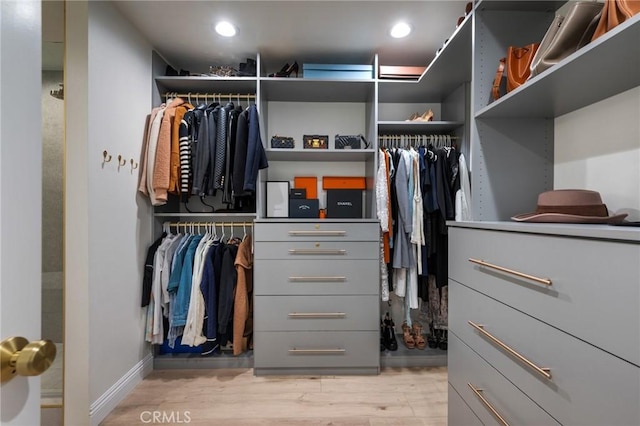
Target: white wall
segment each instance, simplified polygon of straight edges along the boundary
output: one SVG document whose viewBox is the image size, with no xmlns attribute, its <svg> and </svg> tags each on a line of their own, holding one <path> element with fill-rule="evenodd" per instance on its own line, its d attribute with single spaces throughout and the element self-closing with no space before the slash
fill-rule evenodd
<svg viewBox="0 0 640 426">
<path fill-rule="evenodd" d="M 41 61 L 40 40 L 41 36 L 40 1 L 0 1 L 0 246 L 0 340 L 14 336 L 21 336 L 31 341 L 40 339 L 40 335 L 41 227 L 41 166 L 42 152 L 40 119 Z M 39 405 L 40 401 L 40 377 L 16 377 L 0 386 L 0 425 L 40 425 Z"/>
<path fill-rule="evenodd" d="M 640 220 L 640 88 L 635 88 L 569 114 L 556 118 L 555 123 L 554 189 L 571 188 L 588 189 L 600 192 L 604 202 L 612 212 L 629 212 L 629 220 Z"/>
<path fill-rule="evenodd" d="M 151 209 L 149 203 L 137 196 L 138 169 L 132 171 L 130 160 L 139 162 L 145 119 L 150 110 L 152 82 L 151 47 L 111 3 L 92 1 L 79 6 L 71 2 L 71 8 L 87 7 L 87 16 L 73 21 L 67 19 L 67 26 L 86 27 L 88 44 L 75 53 L 84 58 L 75 67 L 86 66 L 86 84 L 67 96 L 83 98 L 74 106 L 86 109 L 86 137 L 68 141 L 68 156 L 81 155 L 67 167 L 68 185 L 68 211 L 81 210 L 81 226 L 76 229 L 75 222 L 67 221 L 67 271 L 77 268 L 83 271 L 83 276 L 70 288 L 86 298 L 88 309 L 70 307 L 88 318 L 88 330 L 80 330 L 84 337 L 80 346 L 86 346 L 89 369 L 87 395 L 91 424 L 98 424 L 152 366 L 150 347 L 144 343 L 144 312 L 140 307 L 143 265 L 147 248 L 151 241 Z M 68 110 L 68 125 L 82 127 L 84 123 L 75 123 L 74 111 Z M 69 308 L 75 298 L 73 293 L 67 296 L 67 317 L 75 318 Z M 103 150 L 113 156 L 111 162 L 103 164 Z M 127 162 L 118 168 L 118 156 Z M 74 255 L 80 256 L 80 265 L 74 264 Z M 77 185 L 75 177 L 86 181 Z M 69 69 L 67 82 L 73 77 Z M 79 289 L 84 284 L 89 290 Z M 72 43 L 68 32 L 68 43 Z"/>
</svg>

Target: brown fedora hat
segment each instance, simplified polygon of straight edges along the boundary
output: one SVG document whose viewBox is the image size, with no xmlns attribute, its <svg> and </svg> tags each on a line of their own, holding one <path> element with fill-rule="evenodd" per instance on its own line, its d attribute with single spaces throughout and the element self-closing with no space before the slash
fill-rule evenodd
<svg viewBox="0 0 640 426">
<path fill-rule="evenodd" d="M 623 221 L 627 214 L 609 215 L 607 207 L 602 201 L 600 194 L 597 191 L 569 189 L 547 191 L 539 194 L 536 211 L 532 213 L 522 214 L 514 216 L 510 219 L 521 222 L 562 223 L 587 224 L 615 224 Z"/>
</svg>

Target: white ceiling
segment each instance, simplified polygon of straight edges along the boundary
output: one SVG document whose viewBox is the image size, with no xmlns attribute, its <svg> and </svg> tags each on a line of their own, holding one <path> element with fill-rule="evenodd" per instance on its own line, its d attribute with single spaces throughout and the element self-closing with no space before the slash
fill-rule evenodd
<svg viewBox="0 0 640 426">
<path fill-rule="evenodd" d="M 260 52 L 264 72 L 276 72 L 287 62 L 346 63 L 371 63 L 375 53 L 379 54 L 379 63 L 383 65 L 427 65 L 435 55 L 436 51 L 455 30 L 457 18 L 464 15 L 466 1 L 451 0 L 415 1 L 340 1 L 333 0 L 261 1 L 226 0 L 208 1 L 138 1 L 122 0 L 115 2 L 118 8 L 139 30 L 165 59 L 177 69 L 182 68 L 194 72 L 207 72 L 210 65 L 231 65 L 236 67 L 248 57 L 255 58 L 256 52 Z M 235 38 L 226 39 L 216 34 L 213 29 L 214 23 L 221 19 L 231 20 L 240 30 Z M 390 25 L 403 19 L 413 25 L 413 32 L 408 38 L 397 40 L 389 36 Z"/>
</svg>

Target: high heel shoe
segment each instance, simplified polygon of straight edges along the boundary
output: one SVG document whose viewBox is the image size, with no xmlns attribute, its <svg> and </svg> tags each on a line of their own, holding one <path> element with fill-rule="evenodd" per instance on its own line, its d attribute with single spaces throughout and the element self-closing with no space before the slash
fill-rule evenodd
<svg viewBox="0 0 640 426">
<path fill-rule="evenodd" d="M 279 74 L 286 72 L 286 71 L 290 66 L 289 62 L 288 64 L 287 62 L 281 69 L 281 70 L 275 73 L 268 74 L 268 77 L 275 77 Z"/>
<path fill-rule="evenodd" d="M 404 121 L 413 121 L 417 119 L 417 118 L 421 116 L 417 113 L 413 113 L 409 118 Z"/>
<path fill-rule="evenodd" d="M 415 322 L 412 324 L 415 343 L 418 349 L 422 350 L 426 348 L 427 344 L 422 334 L 422 325 L 419 323 Z"/>
<path fill-rule="evenodd" d="M 294 61 L 294 64 L 290 65 L 288 64 L 275 74 L 270 74 L 269 77 L 290 77 L 291 73 L 295 71 L 296 77 L 298 77 L 299 67 L 298 63 Z"/>
<path fill-rule="evenodd" d="M 407 324 L 406 322 L 403 322 L 402 326 L 403 332 L 403 340 L 405 345 L 408 349 L 412 349 L 415 348 L 415 341 L 411 333 L 411 329 Z"/>
<path fill-rule="evenodd" d="M 414 120 L 415 121 L 433 121 L 434 114 L 432 110 L 430 109 Z"/>
</svg>

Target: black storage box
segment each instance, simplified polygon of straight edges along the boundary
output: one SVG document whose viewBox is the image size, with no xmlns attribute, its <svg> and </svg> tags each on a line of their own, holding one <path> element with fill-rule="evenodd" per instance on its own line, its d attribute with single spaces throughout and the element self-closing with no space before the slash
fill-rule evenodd
<svg viewBox="0 0 640 426">
<path fill-rule="evenodd" d="M 289 203 L 289 218 L 319 218 L 319 199 L 302 199 L 290 198 Z"/>
<path fill-rule="evenodd" d="M 290 191 L 290 198 L 293 199 L 306 199 L 306 188 L 292 188 Z"/>
<path fill-rule="evenodd" d="M 327 192 L 327 218 L 362 218 L 363 213 L 362 206 L 362 190 L 342 189 L 329 189 Z"/>
</svg>

